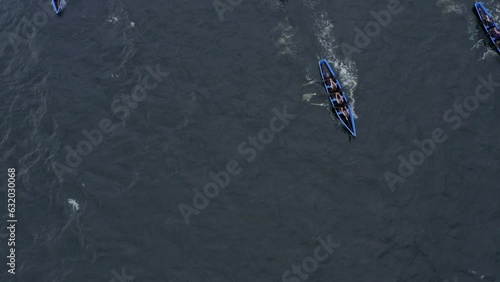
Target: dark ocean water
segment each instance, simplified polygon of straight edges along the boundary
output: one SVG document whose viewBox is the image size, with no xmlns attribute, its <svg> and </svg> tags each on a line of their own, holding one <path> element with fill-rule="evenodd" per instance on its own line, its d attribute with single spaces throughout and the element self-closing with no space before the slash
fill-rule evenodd
<svg viewBox="0 0 500 282">
<path fill-rule="evenodd" d="M 211 1 L 70 1 L 61 16 L 47 15 L 38 3 L 2 2 L 0 56 L 2 95 L 0 131 L 2 190 L 0 245 L 2 266 L 0 281 L 83 281 L 148 282 L 243 281 L 442 282 L 500 281 L 500 167 L 499 122 L 500 62 L 473 11 L 474 0 L 402 1 L 401 10 L 362 48 L 355 52 L 345 52 L 345 44 L 355 45 L 355 27 L 363 28 L 374 19 L 371 11 L 387 10 L 388 1 L 360 0 L 232 1 L 235 5 L 220 18 Z M 350 138 L 329 111 L 323 89 L 319 84 L 318 59 L 329 59 L 355 108 L 358 138 Z M 16 275 L 7 273 L 7 170 L 10 166 L 16 169 Z M 186 221 L 178 207 L 193 206 L 193 197 L 212 181 L 210 176 L 238 163 L 237 172 L 208 204 L 197 197 L 199 210 Z M 314 252 L 328 238 L 338 246 L 315 266 Z M 416 142 L 431 138 L 434 132 L 439 132 L 441 141 L 420 154 Z M 274 118 L 285 110 L 293 117 L 269 138 L 270 122 L 281 126 L 282 120 Z M 286 274 L 304 262 L 317 268 L 306 275 Z M 269 143 L 250 149 L 249 141 L 260 134 Z M 485 4 L 500 20 L 500 3 L 486 0 Z M 400 174 L 397 166 L 412 158 L 417 164 Z M 86 156 L 67 157 L 68 148 L 82 151 Z M 386 178 L 389 172 L 399 180 L 392 187 Z M 456 104 L 470 109 L 459 115 L 453 109 Z M 491 79 L 497 85 L 488 89 L 482 81 Z M 138 102 L 126 99 L 135 88 Z M 483 99 L 473 98 L 480 84 Z M 93 136 L 90 144 L 84 130 Z"/>
</svg>

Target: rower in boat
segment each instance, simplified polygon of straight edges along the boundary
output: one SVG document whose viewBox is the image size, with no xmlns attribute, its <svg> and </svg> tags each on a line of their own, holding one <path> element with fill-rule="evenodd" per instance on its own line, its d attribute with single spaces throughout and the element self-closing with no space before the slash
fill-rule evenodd
<svg viewBox="0 0 500 282">
<path fill-rule="evenodd" d="M 349 110 L 346 103 L 345 102 L 334 108 L 338 111 L 338 113 L 343 115 L 347 121 L 348 120 L 349 120 L 350 115 Z"/>
<path fill-rule="evenodd" d="M 325 81 L 326 79 L 331 77 L 330 74 L 329 70 L 328 69 L 324 63 L 322 66 L 322 70 L 324 75 Z"/>
<path fill-rule="evenodd" d="M 349 115 L 349 111 L 347 107 L 348 106 L 343 106 L 341 110 L 342 113 L 346 119 L 348 119 L 350 114 Z"/>
<path fill-rule="evenodd" d="M 323 59 L 319 61 L 319 68 L 320 70 L 322 83 L 327 93 L 331 107 L 334 113 L 339 119 L 343 125 L 352 135 L 352 136 L 356 136 L 356 130 L 354 118 L 351 114 L 350 109 L 347 98 L 342 92 L 342 87 L 339 81 L 336 80 L 334 71 L 331 68 L 326 60 Z"/>
<path fill-rule="evenodd" d="M 490 30 L 490 34 L 491 36 L 494 40 L 494 44 L 498 47 L 500 47 L 500 31 L 495 27 Z"/>
<path fill-rule="evenodd" d="M 342 96 L 342 95 L 338 89 L 339 88 L 334 89 L 332 88 L 328 88 L 330 97 L 331 99 L 336 101 L 337 104 L 344 104 L 345 102 Z"/>
<path fill-rule="evenodd" d="M 500 40 L 500 31 L 496 28 L 492 28 L 490 31 L 490 35 L 496 40 L 498 40 L 496 41 Z"/>
<path fill-rule="evenodd" d="M 330 80 L 329 79 L 331 90 L 332 88 L 335 92 L 336 91 L 338 90 L 338 86 L 337 85 L 331 77 Z"/>
<path fill-rule="evenodd" d="M 335 100 L 336 100 L 338 104 L 343 105 L 341 104 L 345 104 L 345 102 L 340 92 L 335 92 Z"/>
<path fill-rule="evenodd" d="M 488 28 L 494 27 L 495 25 L 495 23 L 486 15 L 485 15 L 486 17 L 484 18 L 484 22 Z"/>
<path fill-rule="evenodd" d="M 480 12 L 481 16 L 482 19 L 486 26 L 490 28 L 493 27 L 494 27 L 495 24 L 494 24 L 493 20 L 488 17 L 488 15 L 481 10 Z"/>
<path fill-rule="evenodd" d="M 323 80 L 323 84 L 324 83 L 328 86 L 329 86 L 335 90 L 336 91 L 338 87 L 337 86 L 337 85 L 333 79 L 332 77 L 327 74 L 326 75 L 326 79 Z"/>
</svg>

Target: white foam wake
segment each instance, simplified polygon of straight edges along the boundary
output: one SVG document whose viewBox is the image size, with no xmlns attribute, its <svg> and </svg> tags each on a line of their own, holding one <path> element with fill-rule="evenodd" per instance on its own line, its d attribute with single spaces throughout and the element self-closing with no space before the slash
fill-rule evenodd
<svg viewBox="0 0 500 282">
<path fill-rule="evenodd" d="M 449 0 L 437 0 L 435 5 L 442 8 L 442 13 L 443 15 L 448 14 L 452 14 L 463 15 L 467 12 L 466 9 L 467 9 L 465 4 L 461 3 L 456 3 L 459 1 Z"/>
<path fill-rule="evenodd" d="M 329 61 L 340 82 L 345 93 L 348 97 L 352 108 L 354 117 L 358 117 L 355 112 L 355 100 L 354 95 L 358 82 L 358 71 L 355 62 L 349 58 L 344 58 L 339 48 L 340 44 L 336 40 L 334 34 L 335 28 L 328 15 L 326 12 L 321 12 L 316 18 L 316 27 L 318 31 L 316 34 L 317 39 L 323 49 L 325 59 Z"/>
</svg>

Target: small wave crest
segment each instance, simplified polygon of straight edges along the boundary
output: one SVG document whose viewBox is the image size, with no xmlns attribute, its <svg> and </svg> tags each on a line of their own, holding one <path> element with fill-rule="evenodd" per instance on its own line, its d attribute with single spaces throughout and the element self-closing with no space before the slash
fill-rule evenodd
<svg viewBox="0 0 500 282">
<path fill-rule="evenodd" d="M 318 7 L 319 1 L 319 0 L 302 0 L 301 3 L 310 9 L 314 9 L 317 5 Z"/>
</svg>

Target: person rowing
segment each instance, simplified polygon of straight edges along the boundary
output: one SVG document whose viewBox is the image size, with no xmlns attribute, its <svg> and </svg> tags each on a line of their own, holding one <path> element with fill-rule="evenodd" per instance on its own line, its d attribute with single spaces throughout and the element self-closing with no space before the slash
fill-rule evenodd
<svg viewBox="0 0 500 282">
<path fill-rule="evenodd" d="M 332 90 L 335 92 L 338 90 L 338 86 L 337 85 L 331 77 L 329 80 L 329 84 Z"/>
<path fill-rule="evenodd" d="M 325 79 L 323 79 L 323 83 L 329 84 L 332 85 L 330 84 L 335 83 L 335 81 L 334 81 L 332 76 L 328 73 L 325 74 Z"/>
<path fill-rule="evenodd" d="M 336 90 L 331 89 L 333 88 L 329 88 L 329 94 L 330 98 L 336 101 L 338 105 L 339 104 L 344 104 L 345 102 L 342 96 L 342 95 L 338 89 Z"/>
<path fill-rule="evenodd" d="M 492 28 L 490 31 L 490 35 L 496 40 L 494 41 L 499 41 L 500 39 L 500 31 L 495 27 L 496 28 Z"/>
<path fill-rule="evenodd" d="M 480 11 L 481 17 L 486 26 L 490 28 L 495 26 L 495 24 L 492 19 L 490 19 L 488 15 L 483 11 L 482 10 Z"/>
<path fill-rule="evenodd" d="M 335 92 L 335 100 L 336 100 L 338 104 L 343 105 L 345 102 L 340 92 Z"/>
<path fill-rule="evenodd" d="M 322 71 L 324 75 L 325 78 L 330 78 L 331 76 L 329 71 L 326 66 L 327 65 L 323 65 L 322 67 Z"/>
<path fill-rule="evenodd" d="M 348 106 L 343 106 L 341 109 L 342 114 L 347 118 L 349 118 L 350 114 L 349 115 L 349 111 L 347 107 Z"/>
<path fill-rule="evenodd" d="M 485 25 L 489 28 L 494 27 L 495 25 L 495 24 L 487 15 L 485 19 L 484 18 Z"/>
</svg>

